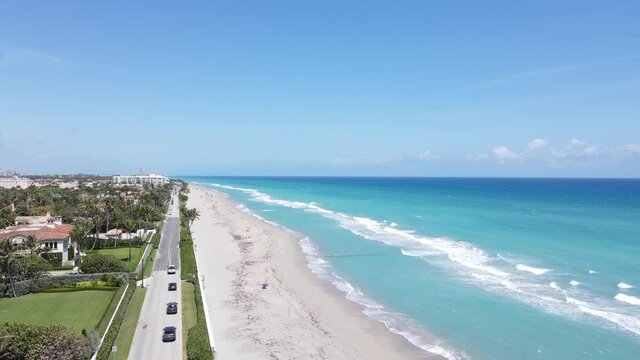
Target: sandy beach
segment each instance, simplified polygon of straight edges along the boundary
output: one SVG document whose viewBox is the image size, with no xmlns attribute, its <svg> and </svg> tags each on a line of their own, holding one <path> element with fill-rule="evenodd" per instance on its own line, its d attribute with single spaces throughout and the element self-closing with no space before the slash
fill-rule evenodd
<svg viewBox="0 0 640 360">
<path fill-rule="evenodd" d="M 200 210 L 200 218 L 191 226 L 207 305 L 212 323 L 216 349 L 216 358 L 222 360 L 237 359 L 443 359 L 442 357 L 419 350 L 403 338 L 388 331 L 383 324 L 363 314 L 358 305 L 349 301 L 310 271 L 296 238 L 286 230 L 269 224 L 237 208 L 237 204 L 219 192 L 190 184 L 189 206 Z M 265 280 L 270 284 L 266 290 L 260 287 Z"/>
</svg>

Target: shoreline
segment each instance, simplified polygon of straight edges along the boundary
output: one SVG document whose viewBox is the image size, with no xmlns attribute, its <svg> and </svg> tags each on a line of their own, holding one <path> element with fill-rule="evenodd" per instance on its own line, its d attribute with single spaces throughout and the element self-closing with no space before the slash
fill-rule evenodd
<svg viewBox="0 0 640 360">
<path fill-rule="evenodd" d="M 446 359 L 440 355 L 421 350 L 402 336 L 392 332 L 380 321 L 365 314 L 361 305 L 346 298 L 344 293 L 330 286 L 327 280 L 312 271 L 299 239 L 291 231 L 263 220 L 245 211 L 224 193 L 198 185 L 188 184 L 191 192 L 187 206 L 199 208 L 201 218 L 195 221 L 192 228 L 196 256 L 201 266 L 200 272 L 209 309 L 216 345 L 216 356 L 221 359 L 295 359 L 302 358 L 325 359 Z M 259 286 L 266 281 L 269 285 L 265 291 Z"/>
</svg>

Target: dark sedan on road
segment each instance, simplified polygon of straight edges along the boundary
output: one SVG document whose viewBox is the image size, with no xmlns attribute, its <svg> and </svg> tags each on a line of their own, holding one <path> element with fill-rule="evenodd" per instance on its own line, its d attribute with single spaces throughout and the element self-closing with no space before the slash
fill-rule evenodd
<svg viewBox="0 0 640 360">
<path fill-rule="evenodd" d="M 162 338 L 163 342 L 172 342 L 176 340 L 176 327 L 170 326 L 166 326 L 168 327 L 163 328 L 163 333 Z"/>
<path fill-rule="evenodd" d="M 169 314 L 177 314 L 178 309 L 177 305 L 179 305 L 175 302 L 170 302 L 168 303 L 167 304 L 166 313 Z"/>
<path fill-rule="evenodd" d="M 168 284 L 168 291 L 176 291 L 177 289 L 177 283 L 173 282 L 172 282 Z"/>
</svg>

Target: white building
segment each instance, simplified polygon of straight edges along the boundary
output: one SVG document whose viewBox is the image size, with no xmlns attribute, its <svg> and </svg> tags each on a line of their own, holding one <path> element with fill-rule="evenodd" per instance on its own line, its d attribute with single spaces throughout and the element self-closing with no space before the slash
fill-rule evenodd
<svg viewBox="0 0 640 360">
<path fill-rule="evenodd" d="M 59 254 L 59 258 L 62 266 L 66 266 L 73 265 L 73 260 L 69 259 L 69 248 L 73 245 L 70 233 L 74 225 L 66 224 L 61 224 L 57 222 L 37 223 L 25 224 L 8 227 L 0 230 L 0 240 L 8 240 L 17 245 L 19 254 L 26 254 L 30 251 L 22 245 L 30 235 L 36 238 L 40 247 L 46 248 L 48 253 L 52 253 Z"/>
<path fill-rule="evenodd" d="M 71 181 L 67 182 L 58 182 L 58 187 L 62 189 L 78 189 L 79 187 L 79 182 L 77 181 Z"/>
<path fill-rule="evenodd" d="M 31 179 L 14 176 L 15 177 L 0 177 L 0 188 L 9 189 L 19 187 L 23 189 L 30 187 L 34 183 Z"/>
<path fill-rule="evenodd" d="M 143 185 L 147 184 L 154 185 L 163 185 L 169 183 L 169 178 L 162 175 L 156 174 L 140 174 L 138 175 L 125 175 L 113 176 L 113 182 L 116 184 L 137 185 L 135 184 Z"/>
</svg>

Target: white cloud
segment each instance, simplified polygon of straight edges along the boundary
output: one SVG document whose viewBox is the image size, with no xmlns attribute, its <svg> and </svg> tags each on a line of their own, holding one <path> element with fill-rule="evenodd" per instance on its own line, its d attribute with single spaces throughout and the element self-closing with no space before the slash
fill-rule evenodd
<svg viewBox="0 0 640 360">
<path fill-rule="evenodd" d="M 466 160 L 476 161 L 487 160 L 491 157 L 490 156 L 486 154 L 482 153 L 477 153 L 479 154 L 468 154 L 465 156 Z"/>
<path fill-rule="evenodd" d="M 573 138 L 572 140 L 571 138 L 569 145 L 566 147 L 568 148 L 582 146 L 586 144 L 586 141 L 581 140 L 577 138 Z"/>
<path fill-rule="evenodd" d="M 64 60 L 57 56 L 33 49 L 16 47 L 11 45 L 6 41 L 0 41 L 0 66 L 18 65 L 27 62 L 38 62 L 58 65 L 64 63 Z"/>
<path fill-rule="evenodd" d="M 333 163 L 340 164 L 349 164 L 354 163 L 358 161 L 357 159 L 347 158 L 336 158 L 332 160 Z"/>
<path fill-rule="evenodd" d="M 501 146 L 495 146 L 492 150 L 493 156 L 498 160 L 514 160 L 519 159 L 520 156 L 515 152 L 511 150 L 505 146 L 499 145 Z"/>
<path fill-rule="evenodd" d="M 589 156 L 596 155 L 600 154 L 601 150 L 600 146 L 596 145 L 593 145 L 586 148 L 579 153 L 579 155 L 584 155 Z"/>
<path fill-rule="evenodd" d="M 640 154 L 640 144 L 628 144 L 623 146 L 624 151 L 628 153 L 636 154 Z"/>
<path fill-rule="evenodd" d="M 528 150 L 531 152 L 538 150 L 544 147 L 548 144 L 548 140 L 540 138 L 537 138 L 528 143 Z"/>
<path fill-rule="evenodd" d="M 427 150 L 425 151 L 419 155 L 419 159 L 424 161 L 429 160 L 434 160 L 438 158 L 438 156 L 434 155 L 431 151 Z"/>
</svg>

